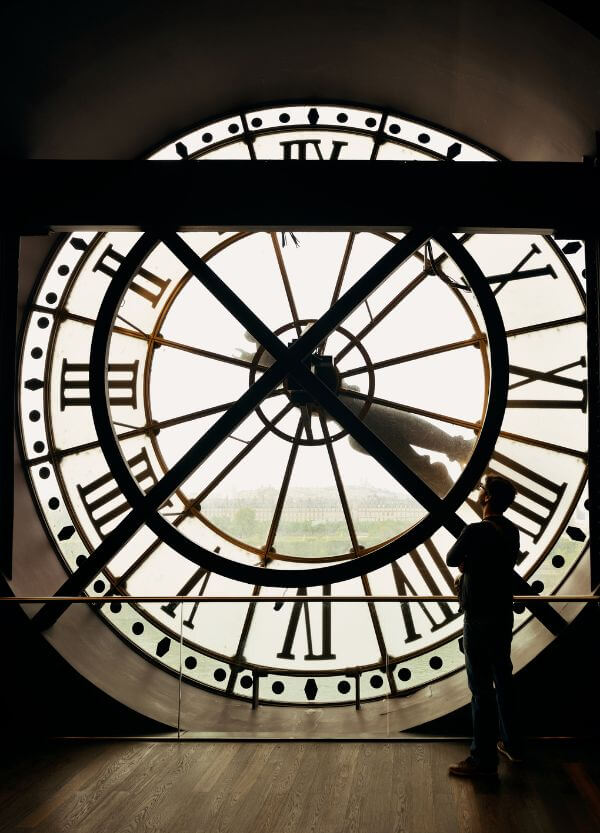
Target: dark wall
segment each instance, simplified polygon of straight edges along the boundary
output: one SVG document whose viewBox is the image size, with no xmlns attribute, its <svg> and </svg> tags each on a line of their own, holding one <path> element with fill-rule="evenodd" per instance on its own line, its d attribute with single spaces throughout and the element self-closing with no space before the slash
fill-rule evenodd
<svg viewBox="0 0 600 833">
<path fill-rule="evenodd" d="M 102 692 L 71 667 L 33 627 L 19 605 L 12 603 L 0 604 L 0 628 L 2 651 L 1 658 L 3 673 L 0 685 L 0 697 L 3 735 L 11 737 L 34 736 L 109 735 L 128 735 L 147 734 L 172 730 L 129 709 Z M 0 580 L 0 594 L 12 595 L 3 580 Z"/>
<path fill-rule="evenodd" d="M 510 158 L 575 161 L 595 150 L 595 130 L 600 127 L 600 42 L 590 33 L 538 0 L 299 0 L 292 5 L 279 0 L 231 1 L 226 4 L 155 0 L 84 4 L 70 0 L 57 4 L 13 0 L 3 5 L 5 79 L 0 153 L 5 157 L 40 158 L 133 158 L 199 120 L 259 102 L 287 99 L 341 99 L 387 107 L 439 124 L 489 146 Z M 109 699 L 72 670 L 31 628 L 17 608 L 0 607 L 4 677 L 2 685 L 4 728 L 18 733 L 30 730 L 61 734 L 153 731 L 157 726 Z M 596 699 L 593 678 L 600 627 L 596 608 L 586 610 L 566 632 L 516 678 L 532 734 L 588 734 L 597 730 Z M 463 710 L 429 725 L 433 730 L 468 733 L 468 713 Z"/>
<path fill-rule="evenodd" d="M 188 0 L 104 0 L 100 3 L 63 2 L 56 4 L 10 0 L 4 3 L 5 34 L 2 55 L 6 65 L 1 140 L 5 155 L 39 158 L 131 158 L 200 120 L 262 101 L 317 98 L 355 101 L 395 109 L 463 133 L 513 159 L 575 161 L 594 151 L 594 132 L 600 125 L 600 41 L 551 7 L 535 0 L 297 0 L 293 4 L 275 0 L 230 0 L 225 4 Z"/>
</svg>

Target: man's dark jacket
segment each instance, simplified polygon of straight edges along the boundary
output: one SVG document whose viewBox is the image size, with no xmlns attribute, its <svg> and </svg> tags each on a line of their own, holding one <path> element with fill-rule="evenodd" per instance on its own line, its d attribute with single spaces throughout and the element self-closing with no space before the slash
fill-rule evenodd
<svg viewBox="0 0 600 833">
<path fill-rule="evenodd" d="M 512 522 L 503 516 L 498 515 L 466 527 L 448 553 L 446 560 L 448 566 L 456 567 L 464 563 L 464 571 L 460 596 L 462 607 L 467 618 L 495 618 L 503 614 L 512 613 L 513 571 L 519 552 L 519 530 Z"/>
</svg>

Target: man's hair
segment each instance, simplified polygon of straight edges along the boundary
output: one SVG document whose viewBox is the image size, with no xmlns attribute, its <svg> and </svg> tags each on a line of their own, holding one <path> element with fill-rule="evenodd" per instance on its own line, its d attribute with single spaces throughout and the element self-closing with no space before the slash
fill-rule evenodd
<svg viewBox="0 0 600 833">
<path fill-rule="evenodd" d="M 516 494 L 516 488 L 510 481 L 503 477 L 496 475 L 489 475 L 485 478 L 484 485 L 485 490 L 489 497 L 488 507 L 494 512 L 502 513 L 511 505 L 515 498 Z"/>
</svg>

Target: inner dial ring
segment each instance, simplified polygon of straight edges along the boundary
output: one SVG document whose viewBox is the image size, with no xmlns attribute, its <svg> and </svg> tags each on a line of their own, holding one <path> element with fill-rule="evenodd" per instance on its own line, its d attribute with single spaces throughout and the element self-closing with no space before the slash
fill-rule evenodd
<svg viewBox="0 0 600 833">
<path fill-rule="evenodd" d="M 375 373 L 372 361 L 363 343 L 339 324 L 334 331 L 344 336 L 352 346 L 359 351 L 364 362 L 365 368 L 363 372 L 368 374 L 368 388 L 364 403 L 357 414 L 359 419 L 363 419 L 371 407 L 375 390 Z M 282 430 L 269 419 L 260 404 L 255 411 L 265 426 L 269 427 L 278 437 L 288 442 L 309 446 L 324 445 L 328 442 L 324 437 L 308 437 L 295 438 L 292 434 Z M 309 401 L 302 402 L 302 391 L 297 391 L 287 376 L 284 382 L 284 388 L 289 401 L 301 408 L 306 408 L 309 420 L 312 411 L 318 412 L 320 408 Z M 249 386 L 255 383 L 259 366 L 268 364 L 269 355 L 260 344 L 252 360 L 252 364 L 249 374 Z M 340 373 L 336 366 L 332 362 L 332 368 L 336 380 L 328 385 L 337 393 L 343 390 Z M 297 327 L 293 321 L 274 330 L 276 336 L 280 336 L 293 330 Z M 330 441 L 334 442 L 347 436 L 347 431 L 342 429 L 329 436 Z M 307 328 L 317 320 L 313 319 L 302 319 L 297 322 L 300 327 Z M 327 377 L 332 377 L 331 370 L 326 366 L 323 372 L 323 380 L 327 384 Z M 313 364 L 314 372 L 319 376 L 319 367 Z M 316 350 L 314 355 L 317 363 L 319 354 Z M 321 360 L 328 357 L 320 356 Z"/>
<path fill-rule="evenodd" d="M 200 506 L 180 487 L 176 492 L 192 516 L 224 540 L 249 553 L 262 557 L 269 550 L 269 559 L 307 564 L 330 563 L 347 560 L 352 551 L 345 546 L 326 554 L 314 552 L 309 557 L 289 549 L 276 540 L 277 550 L 268 541 L 251 540 L 227 523 L 220 520 L 218 512 L 211 511 L 210 500 Z M 430 425 L 430 435 L 438 434 L 437 442 L 445 444 L 443 448 L 417 441 L 417 447 L 434 450 L 434 457 L 415 452 L 406 445 L 415 441 L 406 437 L 404 455 L 409 454 L 408 464 L 441 496 L 452 488 L 455 479 L 447 470 L 445 460 L 465 465 L 473 449 L 473 441 L 458 437 L 453 437 Z M 331 363 L 336 377 L 329 386 L 338 393 L 348 390 L 347 403 L 362 421 L 374 406 L 375 390 L 375 365 L 361 338 L 339 324 L 325 340 L 344 338 L 344 353 L 352 350 L 360 365 L 359 373 L 350 372 L 349 384 L 344 384 L 345 371 L 339 370 Z M 483 422 L 489 391 L 489 369 L 486 345 L 487 339 L 482 333 L 475 314 L 468 302 L 458 290 L 439 284 L 439 290 L 448 293 L 457 303 L 466 325 L 481 338 L 474 346 L 480 355 L 484 390 L 481 405 L 481 418 Z M 346 437 L 348 432 L 343 429 L 327 437 L 301 434 L 294 436 L 279 427 L 266 413 L 261 402 L 254 411 L 268 431 L 289 444 L 293 443 L 300 446 L 325 446 Z M 416 434 L 418 429 L 425 433 L 426 415 L 414 416 L 390 409 L 395 404 L 388 399 L 384 404 L 378 400 L 375 406 L 375 423 L 383 411 L 396 415 L 396 434 L 407 432 L 410 436 Z M 244 357 L 248 367 L 248 387 L 252 386 L 272 361 L 269 353 L 253 339 L 255 353 L 248 352 Z M 366 555 L 393 541 L 407 529 L 399 520 L 397 530 L 393 533 L 389 527 L 376 539 L 359 541 L 360 555 Z M 288 333 L 293 337 L 310 327 L 317 319 L 308 317 L 288 322 L 272 330 L 279 337 Z M 165 324 L 173 302 L 180 290 L 191 278 L 191 273 L 186 273 L 154 328 L 155 333 Z M 300 415 L 302 405 L 293 398 L 300 390 L 284 379 L 281 393 Z M 152 410 L 148 372 L 152 365 L 151 361 L 147 366 L 145 399 L 148 424 L 152 424 Z M 160 450 L 161 439 L 153 432 L 150 437 L 161 466 L 166 473 L 169 467 Z M 352 383 L 352 374 L 368 376 L 367 390 L 356 397 L 356 388 Z M 214 254 L 236 244 L 249 235 L 237 235 L 212 250 L 207 260 Z M 327 349 L 323 343 L 312 352 L 315 358 Z M 444 463 L 435 457 L 436 453 L 444 455 Z M 358 451 L 358 445 L 350 438 L 351 445 Z M 341 344 L 334 351 L 329 344 L 329 352 L 335 354 Z M 388 350 L 378 358 L 388 358 Z M 386 396 L 385 391 L 379 391 L 379 397 Z M 430 279 L 436 294 L 435 280 Z M 317 412 L 322 416 L 322 409 L 316 407 Z M 408 526 L 419 519 L 415 516 Z M 416 422 L 424 423 L 420 429 Z M 377 363 L 386 365 L 386 361 Z"/>
<path fill-rule="evenodd" d="M 246 390 L 242 407 L 236 402 L 224 413 L 218 430 L 204 433 L 196 443 L 158 483 L 156 488 L 144 495 L 123 454 L 114 430 L 106 381 L 106 369 L 115 317 L 134 275 L 157 244 L 159 238 L 147 232 L 135 243 L 115 273 L 105 292 L 97 316 L 90 349 L 90 403 L 94 425 L 104 456 L 113 476 L 133 511 L 132 524 L 146 525 L 158 538 L 185 558 L 203 568 L 240 581 L 269 586 L 314 586 L 355 577 L 371 569 L 376 569 L 409 552 L 443 525 L 452 529 L 452 534 L 459 534 L 465 522 L 456 513 L 486 469 L 502 424 L 508 392 L 508 353 L 502 317 L 488 282 L 476 262 L 451 233 L 438 232 L 434 238 L 467 280 L 477 300 L 486 329 L 494 383 L 490 386 L 485 418 L 465 467 L 444 497 L 434 496 L 433 490 L 417 487 L 419 494 L 426 495 L 431 509 L 423 518 L 412 525 L 396 540 L 378 547 L 366 557 L 359 553 L 345 561 L 316 568 L 269 570 L 223 556 L 188 537 L 157 510 L 161 504 L 203 460 L 207 459 L 225 436 L 228 423 L 235 429 L 240 410 L 248 414 L 264 399 L 269 388 L 258 379 L 259 391 L 252 395 Z M 391 271 L 412 256 L 427 238 L 426 232 L 414 230 L 398 242 L 394 255 L 385 262 Z M 309 353 L 330 330 L 324 329 L 322 338 L 303 335 Z M 419 475 L 412 474 L 410 482 L 415 484 Z M 366 290 L 363 299 L 356 298 L 356 306 L 370 293 Z"/>
</svg>

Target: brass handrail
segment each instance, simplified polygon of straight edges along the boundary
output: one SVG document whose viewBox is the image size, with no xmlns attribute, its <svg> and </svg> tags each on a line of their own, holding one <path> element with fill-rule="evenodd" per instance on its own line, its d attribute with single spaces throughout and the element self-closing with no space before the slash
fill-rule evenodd
<svg viewBox="0 0 600 833">
<path fill-rule="evenodd" d="M 404 595 L 388 596 L 383 595 L 355 596 L 342 595 L 338 596 L 278 595 L 254 596 L 182 596 L 175 595 L 142 596 L 109 595 L 105 596 L 0 596 L 0 602 L 35 603 L 58 602 L 93 604 L 106 603 L 113 601 L 128 603 L 145 602 L 210 602 L 245 602 L 249 603 L 280 602 L 361 602 L 371 603 L 406 602 L 410 603 L 433 602 L 458 602 L 457 595 L 436 595 L 408 596 Z M 571 595 L 542 596 L 538 595 L 514 595 L 513 602 L 587 602 L 600 601 L 600 596 L 592 594 L 575 594 Z M 481 598 L 486 598 L 488 594 L 483 594 Z"/>
</svg>

